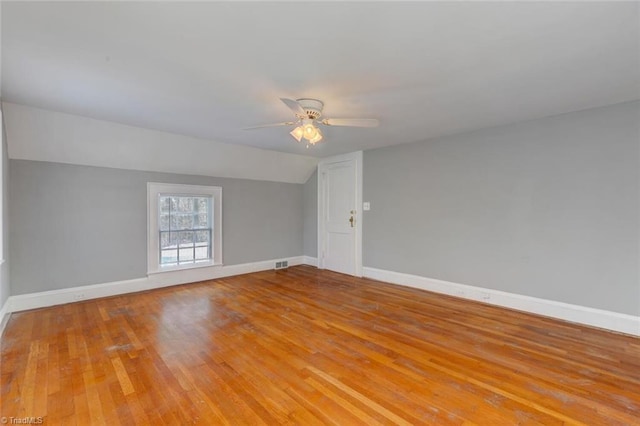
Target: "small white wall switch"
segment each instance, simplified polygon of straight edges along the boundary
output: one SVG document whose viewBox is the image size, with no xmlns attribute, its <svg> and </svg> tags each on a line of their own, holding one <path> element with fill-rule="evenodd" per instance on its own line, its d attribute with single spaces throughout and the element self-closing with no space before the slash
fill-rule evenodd
<svg viewBox="0 0 640 426">
<path fill-rule="evenodd" d="M 370 202 L 363 202 L 363 211 L 369 211 L 370 209 Z"/>
</svg>

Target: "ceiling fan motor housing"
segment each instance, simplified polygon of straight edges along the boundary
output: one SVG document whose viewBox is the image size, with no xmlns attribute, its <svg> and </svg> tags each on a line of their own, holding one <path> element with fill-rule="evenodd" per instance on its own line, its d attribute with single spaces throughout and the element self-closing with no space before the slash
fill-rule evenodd
<svg viewBox="0 0 640 426">
<path fill-rule="evenodd" d="M 323 106 L 323 102 L 319 100 L 306 98 L 297 99 L 297 101 L 303 109 L 307 115 L 307 117 L 300 117 L 303 118 L 308 118 L 314 120 L 320 117 L 322 113 Z"/>
</svg>

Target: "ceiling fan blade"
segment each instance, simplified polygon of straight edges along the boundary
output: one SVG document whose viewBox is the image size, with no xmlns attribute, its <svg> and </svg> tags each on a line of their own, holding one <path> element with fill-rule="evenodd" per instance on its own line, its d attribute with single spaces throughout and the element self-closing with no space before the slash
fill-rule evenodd
<svg viewBox="0 0 640 426">
<path fill-rule="evenodd" d="M 328 118 L 321 120 L 321 123 L 330 126 L 341 126 L 364 127 L 376 127 L 379 125 L 379 121 L 376 119 L 354 119 L 332 118 Z"/>
<path fill-rule="evenodd" d="M 249 130 L 263 128 L 273 127 L 284 126 L 293 125 L 296 123 L 291 121 L 289 122 L 285 122 L 277 123 L 262 125 L 246 128 L 243 129 L 245 130 Z"/>
<path fill-rule="evenodd" d="M 284 98 L 280 98 L 280 100 L 288 106 L 297 116 L 305 118 L 307 117 L 307 115 L 305 111 L 302 107 L 297 101 L 290 99 Z"/>
</svg>

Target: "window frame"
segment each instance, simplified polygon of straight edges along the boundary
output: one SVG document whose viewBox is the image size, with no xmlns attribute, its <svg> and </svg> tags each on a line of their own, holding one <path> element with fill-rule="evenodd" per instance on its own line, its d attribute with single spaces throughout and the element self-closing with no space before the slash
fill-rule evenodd
<svg viewBox="0 0 640 426">
<path fill-rule="evenodd" d="M 222 187 L 212 186 L 147 182 L 147 273 L 150 274 L 222 265 Z M 160 214 L 159 207 L 159 196 L 192 196 L 211 197 L 213 205 L 210 214 L 212 218 L 212 235 L 211 248 L 214 256 L 208 261 L 204 261 L 178 265 L 160 265 L 159 218 Z"/>
</svg>

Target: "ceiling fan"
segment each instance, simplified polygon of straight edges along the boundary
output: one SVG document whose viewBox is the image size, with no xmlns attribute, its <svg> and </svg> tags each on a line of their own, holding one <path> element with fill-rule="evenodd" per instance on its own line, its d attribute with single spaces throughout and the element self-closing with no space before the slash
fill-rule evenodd
<svg viewBox="0 0 640 426">
<path fill-rule="evenodd" d="M 376 119 L 358 119 L 336 118 L 321 118 L 324 105 L 322 101 L 315 99 L 303 98 L 295 100 L 284 98 L 280 98 L 283 103 L 287 105 L 296 116 L 296 120 L 252 127 L 246 130 L 260 128 L 282 126 L 296 126 L 290 133 L 299 143 L 304 138 L 307 142 L 307 149 L 310 145 L 314 145 L 322 140 L 322 133 L 318 125 L 335 126 L 368 127 L 377 127 L 380 122 Z"/>
</svg>

